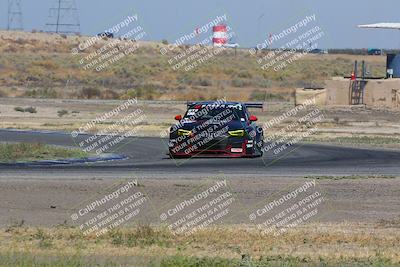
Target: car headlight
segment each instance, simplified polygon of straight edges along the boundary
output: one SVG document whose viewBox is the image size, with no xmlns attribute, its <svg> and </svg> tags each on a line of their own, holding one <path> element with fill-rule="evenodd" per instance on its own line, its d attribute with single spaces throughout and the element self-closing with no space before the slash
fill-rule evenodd
<svg viewBox="0 0 400 267">
<path fill-rule="evenodd" d="M 179 129 L 178 131 L 178 135 L 181 136 L 190 136 L 191 135 L 191 131 L 186 130 L 182 129 Z"/>
<path fill-rule="evenodd" d="M 245 132 L 244 130 L 235 130 L 233 131 L 228 131 L 228 134 L 233 137 L 243 137 Z"/>
</svg>

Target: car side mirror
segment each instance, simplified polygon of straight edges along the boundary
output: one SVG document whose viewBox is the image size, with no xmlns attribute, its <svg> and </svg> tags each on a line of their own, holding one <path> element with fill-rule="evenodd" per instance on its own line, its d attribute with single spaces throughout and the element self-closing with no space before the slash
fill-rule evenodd
<svg viewBox="0 0 400 267">
<path fill-rule="evenodd" d="M 252 115 L 249 117 L 249 120 L 253 122 L 258 120 L 258 118 L 256 116 Z"/>
<path fill-rule="evenodd" d="M 175 120 L 179 121 L 182 120 L 182 116 L 180 115 L 176 115 L 175 118 Z"/>
</svg>

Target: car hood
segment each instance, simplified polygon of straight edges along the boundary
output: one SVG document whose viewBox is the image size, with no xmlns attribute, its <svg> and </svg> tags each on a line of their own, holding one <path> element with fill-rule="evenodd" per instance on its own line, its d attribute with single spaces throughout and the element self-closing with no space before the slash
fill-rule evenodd
<svg viewBox="0 0 400 267">
<path fill-rule="evenodd" d="M 212 123 L 208 125 L 220 125 L 219 128 L 223 128 L 226 126 L 228 126 L 228 130 L 230 131 L 234 130 L 245 129 L 246 127 L 246 123 L 244 122 L 238 121 L 237 120 L 233 121 L 225 122 L 221 121 Z M 183 120 L 181 123 L 182 125 L 183 126 L 178 129 L 190 130 L 194 129 L 197 126 L 199 126 L 206 123 L 206 120 L 197 121 L 193 121 Z"/>
</svg>

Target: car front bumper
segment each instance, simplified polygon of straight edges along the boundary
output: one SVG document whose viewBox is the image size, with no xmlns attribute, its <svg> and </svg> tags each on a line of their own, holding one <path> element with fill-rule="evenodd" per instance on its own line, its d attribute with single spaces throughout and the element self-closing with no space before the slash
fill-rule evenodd
<svg viewBox="0 0 400 267">
<path fill-rule="evenodd" d="M 183 145 L 172 139 L 169 143 L 169 155 L 172 157 L 241 157 L 254 156 L 255 152 L 254 148 L 255 144 L 253 140 L 250 140 L 244 137 L 227 137 L 223 138 L 217 138 L 210 141 L 206 143 L 201 143 L 201 142 L 190 145 Z"/>
</svg>

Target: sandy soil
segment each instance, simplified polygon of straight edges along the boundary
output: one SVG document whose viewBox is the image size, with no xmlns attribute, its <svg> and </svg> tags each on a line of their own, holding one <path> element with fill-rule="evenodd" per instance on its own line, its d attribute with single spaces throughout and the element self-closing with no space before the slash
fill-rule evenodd
<svg viewBox="0 0 400 267">
<path fill-rule="evenodd" d="M 52 226 L 66 223 L 72 226 L 71 214 L 75 213 L 96 199 L 100 199 L 129 181 L 137 180 L 140 185 L 134 189 L 141 192 L 148 197 L 149 201 L 137 218 L 129 223 L 145 222 L 157 224 L 161 223 L 159 216 L 164 212 L 183 200 L 188 199 L 219 181 L 226 179 L 227 183 L 225 190 L 230 192 L 235 197 L 235 202 L 231 209 L 230 215 L 223 219 L 223 223 L 252 223 L 249 219 L 249 214 L 269 203 L 291 192 L 312 179 L 298 178 L 267 177 L 254 179 L 250 177 L 225 177 L 221 175 L 210 177 L 163 179 L 142 179 L 133 175 L 129 177 L 116 177 L 108 176 L 73 179 L 65 175 L 56 179 L 24 178 L 14 177 L 0 178 L 0 226 L 3 227 L 23 222 L 27 226 Z M 400 178 L 386 177 L 371 178 L 355 177 L 358 179 L 346 179 L 334 180 L 330 179 L 316 180 L 314 191 L 318 191 L 325 200 L 318 208 L 318 215 L 308 222 L 330 222 L 334 223 L 347 222 L 377 223 L 398 224 L 400 216 L 399 208 Z M 100 208 L 92 212 L 93 216 L 105 210 Z"/>
</svg>

